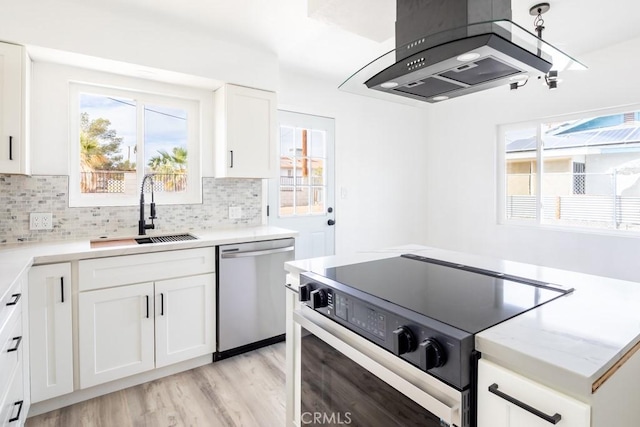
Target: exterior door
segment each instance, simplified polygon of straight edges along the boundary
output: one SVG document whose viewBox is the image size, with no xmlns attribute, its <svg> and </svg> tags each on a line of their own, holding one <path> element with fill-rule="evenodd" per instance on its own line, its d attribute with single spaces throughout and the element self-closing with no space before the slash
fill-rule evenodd
<svg viewBox="0 0 640 427">
<path fill-rule="evenodd" d="M 278 111 L 279 178 L 269 180 L 269 225 L 295 230 L 299 232 L 295 246 L 296 259 L 333 255 L 335 251 L 334 161 L 334 119 L 286 111 Z"/>
</svg>

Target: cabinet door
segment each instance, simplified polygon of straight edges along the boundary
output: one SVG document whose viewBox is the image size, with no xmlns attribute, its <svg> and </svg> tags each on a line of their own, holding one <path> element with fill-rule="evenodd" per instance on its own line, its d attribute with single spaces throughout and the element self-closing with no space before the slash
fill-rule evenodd
<svg viewBox="0 0 640 427">
<path fill-rule="evenodd" d="M 30 374 L 31 396 L 32 402 L 38 402 L 68 393 L 73 392 L 73 369 L 71 279 L 71 269 L 69 263 L 32 267 L 29 273 L 29 297 L 28 301 L 29 321 Z"/>
<path fill-rule="evenodd" d="M 156 367 L 160 367 L 207 354 L 215 352 L 215 274 L 207 274 L 189 277 L 155 282 L 156 356 Z"/>
<path fill-rule="evenodd" d="M 216 140 L 218 161 L 216 165 L 225 165 L 216 171 L 216 176 L 223 177 L 254 178 L 274 178 L 277 174 L 276 159 L 277 155 L 276 146 L 276 93 L 231 85 L 225 85 L 217 99 L 224 98 L 217 102 L 216 108 L 225 108 L 218 117 L 224 117 L 223 123 L 217 123 L 218 133 Z"/>
<path fill-rule="evenodd" d="M 554 424 L 544 417 L 557 418 L 557 425 L 565 427 L 590 427 L 590 406 L 558 392 L 485 360 L 480 360 L 478 375 L 478 427 L 547 427 Z"/>
<path fill-rule="evenodd" d="M 80 387 L 85 388 L 149 370 L 154 368 L 154 327 L 153 282 L 79 293 L 78 307 L 79 341 Z"/>
<path fill-rule="evenodd" d="M 24 90 L 25 86 L 26 70 L 24 66 L 26 59 L 23 47 L 16 45 L 0 43 L 0 173 L 21 174 L 28 173 L 28 168 L 25 149 L 25 129 L 24 122 L 26 118 L 24 114 L 25 108 Z"/>
</svg>

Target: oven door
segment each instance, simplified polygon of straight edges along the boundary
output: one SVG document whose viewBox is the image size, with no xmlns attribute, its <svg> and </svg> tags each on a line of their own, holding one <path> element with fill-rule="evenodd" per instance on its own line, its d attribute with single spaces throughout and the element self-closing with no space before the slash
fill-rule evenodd
<svg viewBox="0 0 640 427">
<path fill-rule="evenodd" d="M 468 393 L 463 393 L 443 383 L 333 321 L 303 305 L 293 312 L 294 332 L 294 405 L 293 414 L 295 426 L 328 425 L 434 427 L 451 426 L 468 427 Z"/>
</svg>

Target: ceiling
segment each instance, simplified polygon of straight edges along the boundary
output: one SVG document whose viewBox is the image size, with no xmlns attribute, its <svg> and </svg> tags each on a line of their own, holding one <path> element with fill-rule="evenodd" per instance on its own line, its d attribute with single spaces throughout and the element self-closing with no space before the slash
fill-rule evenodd
<svg viewBox="0 0 640 427">
<path fill-rule="evenodd" d="M 107 8 L 113 13 L 133 16 L 141 20 L 151 20 L 207 36 L 277 53 L 282 67 L 325 76 L 338 84 L 370 61 L 394 48 L 393 31 L 395 19 L 395 0 L 163 0 L 106 0 L 94 3 L 96 8 Z M 635 21 L 640 14 L 640 2 L 633 0 L 612 0 L 604 8 L 599 0 L 551 0 L 551 11 L 544 15 L 546 29 L 544 35 L 546 41 L 580 60 L 580 55 L 640 35 L 640 28 Z M 534 17 L 529 14 L 530 7 L 538 2 L 534 0 L 512 0 L 513 21 L 532 31 Z M 86 4 L 84 0 L 72 0 Z"/>
</svg>

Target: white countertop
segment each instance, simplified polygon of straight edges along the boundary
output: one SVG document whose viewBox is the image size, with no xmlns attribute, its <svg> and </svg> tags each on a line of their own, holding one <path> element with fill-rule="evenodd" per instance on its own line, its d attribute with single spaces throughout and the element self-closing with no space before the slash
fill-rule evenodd
<svg viewBox="0 0 640 427">
<path fill-rule="evenodd" d="M 195 233 L 189 232 L 199 239 L 179 242 L 127 245 L 92 248 L 89 240 L 69 241 L 33 244 L 20 244 L 0 246 L 0 297 L 4 294 L 25 270 L 36 264 L 45 264 L 95 258 L 195 248 L 237 243 L 295 237 L 298 233 L 294 231 L 275 227 L 266 226 L 246 227 L 239 226 L 231 228 Z"/>
<path fill-rule="evenodd" d="M 410 253 L 552 283 L 567 288 L 576 288 L 573 292 L 486 330 L 476 335 L 476 347 L 484 357 L 565 393 L 587 400 L 591 399 L 591 386 L 629 350 L 640 340 L 640 283 L 631 282 L 527 264 L 490 258 L 416 245 L 408 245 L 379 251 L 364 252 L 347 256 L 336 256 L 290 262 L 287 266 L 288 270 L 296 272 L 311 271 L 321 274 L 325 268 L 397 256 L 403 253 Z"/>
</svg>

